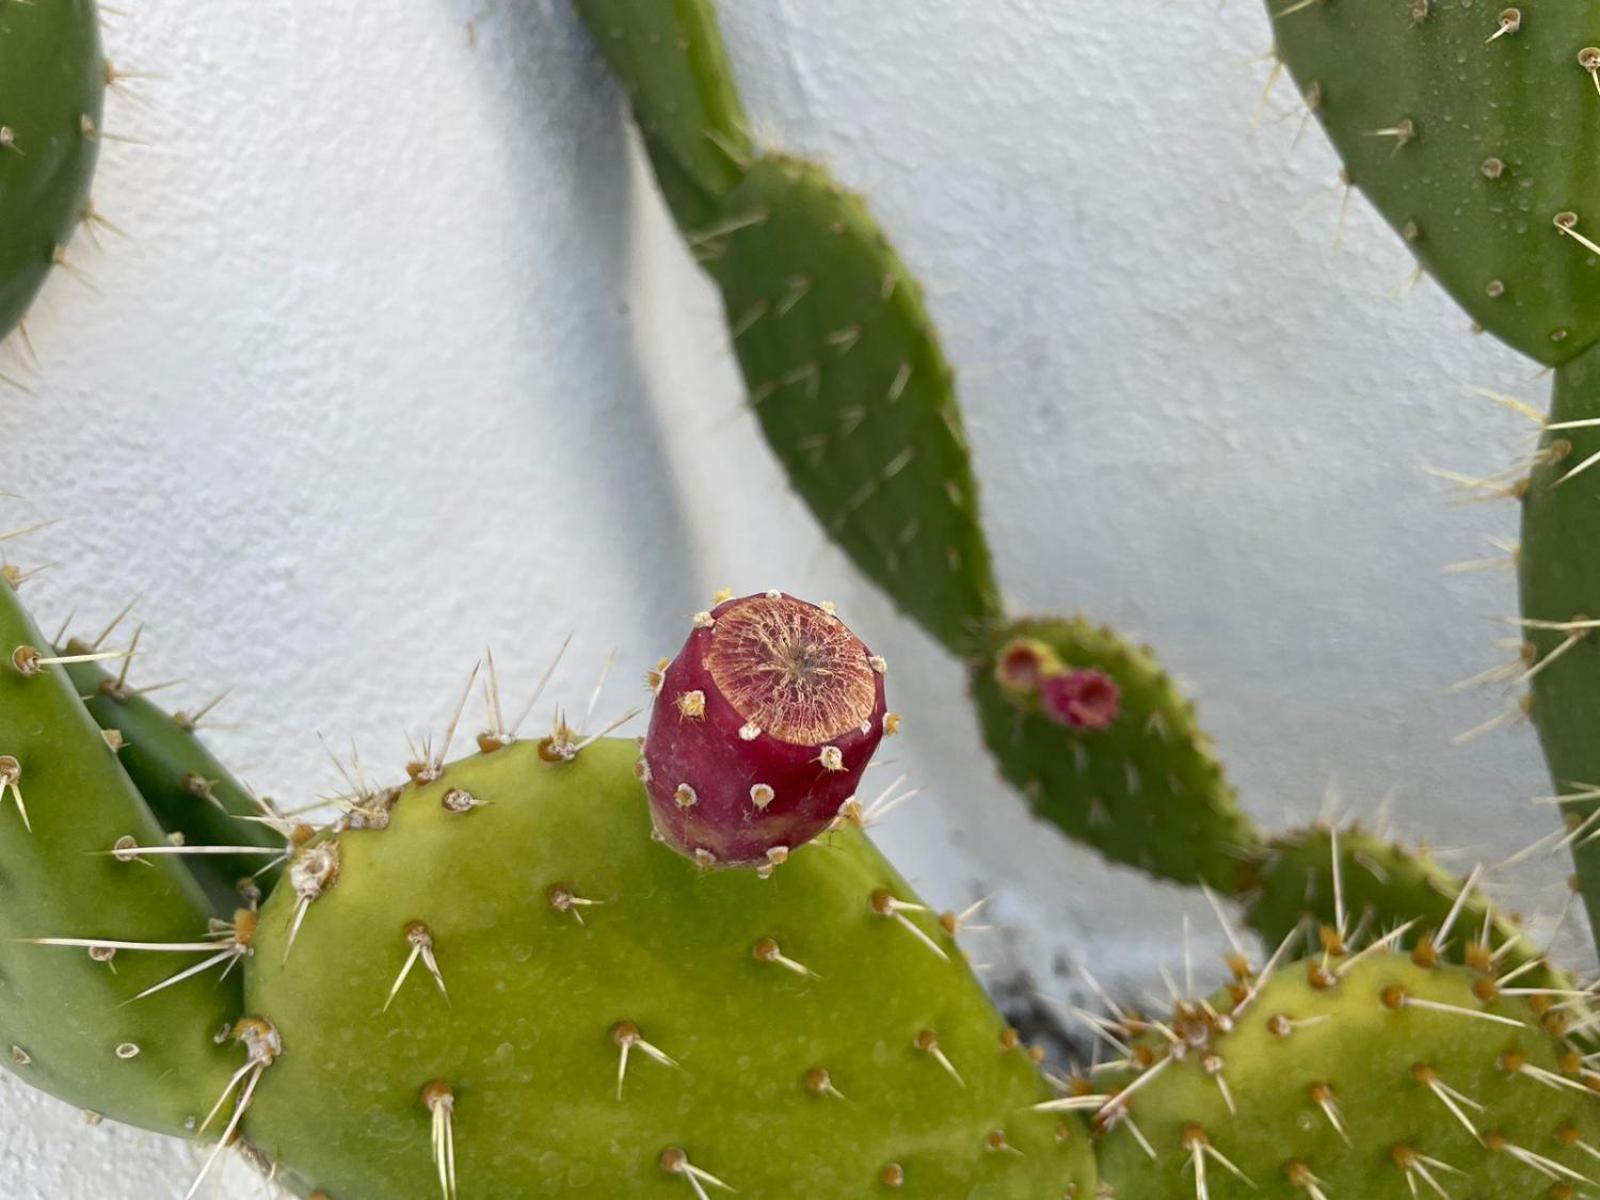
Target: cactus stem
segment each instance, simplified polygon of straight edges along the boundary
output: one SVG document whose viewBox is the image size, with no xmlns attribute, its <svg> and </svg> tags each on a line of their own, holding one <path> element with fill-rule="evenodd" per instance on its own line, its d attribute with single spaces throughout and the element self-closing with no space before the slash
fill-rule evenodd
<svg viewBox="0 0 1600 1200">
<path fill-rule="evenodd" d="M 420 921 L 412 921 L 405 927 L 404 935 L 410 951 L 388 994 L 381 1012 L 387 1012 L 419 959 L 423 962 L 448 1005 L 449 996 L 435 953 L 433 938 L 426 924 Z"/>
<path fill-rule="evenodd" d="M 617 1076 L 616 1099 L 621 1102 L 631 1053 L 635 1048 L 651 1060 L 664 1067 L 677 1068 L 681 1065 L 669 1055 L 645 1039 L 638 1028 L 632 1021 L 617 1022 L 610 1030 L 610 1036 L 619 1049 L 619 1060 Z"/>
</svg>

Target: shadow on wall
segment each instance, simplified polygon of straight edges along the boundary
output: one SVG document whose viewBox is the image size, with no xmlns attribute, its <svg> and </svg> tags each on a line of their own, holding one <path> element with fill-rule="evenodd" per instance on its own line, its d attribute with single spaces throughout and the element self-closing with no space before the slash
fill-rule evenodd
<svg viewBox="0 0 1600 1200">
<path fill-rule="evenodd" d="M 540 441 L 560 444 L 554 460 L 565 465 L 528 512 L 531 517 L 560 510 L 585 514 L 583 526 L 605 532 L 604 557 L 625 575 L 649 582 L 650 612 L 635 617 L 663 645 L 680 630 L 676 614 L 692 612 L 703 600 L 684 509 L 667 458 L 667 439 L 649 399 L 648 365 L 640 361 L 629 310 L 630 283 L 637 238 L 624 105 L 590 40 L 565 2 L 545 1 L 510 5 L 472 26 L 475 37 L 504 43 L 479 77 L 503 123 L 507 191 L 526 200 L 525 219 L 506 224 L 526 246 L 560 238 L 565 244 L 556 258 L 577 266 L 574 279 L 513 279 L 505 290 L 522 298 L 512 323 L 541 331 L 547 354 L 519 361 L 527 382 L 516 419 Z M 503 262 L 551 261 L 508 245 Z M 567 126 L 547 137 L 528 136 L 530 128 Z M 565 160 L 551 164 L 551 146 L 558 147 Z M 525 401 L 538 394 L 548 397 L 544 407 Z M 559 181 L 560 195 L 548 192 L 551 179 Z"/>
</svg>

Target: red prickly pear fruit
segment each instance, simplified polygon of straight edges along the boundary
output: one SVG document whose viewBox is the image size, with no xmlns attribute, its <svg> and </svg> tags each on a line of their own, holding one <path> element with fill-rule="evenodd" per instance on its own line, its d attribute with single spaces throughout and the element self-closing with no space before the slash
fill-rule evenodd
<svg viewBox="0 0 1600 1200">
<path fill-rule="evenodd" d="M 1114 722 L 1120 710 L 1120 692 L 1117 684 L 1107 674 L 1095 669 L 1069 669 L 1045 678 L 1040 685 L 1041 706 L 1050 719 L 1075 730 L 1088 731 L 1104 730 Z"/>
<path fill-rule="evenodd" d="M 1031 695 L 1038 691 L 1045 678 L 1061 671 L 1061 665 L 1052 648 L 1037 639 L 1017 638 L 1009 642 L 1001 651 L 996 660 L 996 678 L 1002 687 L 1011 692 Z"/>
<path fill-rule="evenodd" d="M 651 679 L 660 682 L 638 769 L 649 797 L 656 829 L 665 844 L 703 866 L 769 867 L 828 828 L 844 802 L 851 798 L 886 729 L 884 665 L 832 611 L 775 591 L 728 600 L 695 618 L 695 627 L 677 657 Z"/>
</svg>

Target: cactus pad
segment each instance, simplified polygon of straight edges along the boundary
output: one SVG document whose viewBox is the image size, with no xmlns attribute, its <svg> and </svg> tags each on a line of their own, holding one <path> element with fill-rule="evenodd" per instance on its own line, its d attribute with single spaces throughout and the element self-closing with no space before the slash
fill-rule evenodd
<svg viewBox="0 0 1600 1200">
<path fill-rule="evenodd" d="M 972 687 L 986 741 L 1007 779 L 1022 790 L 1038 814 L 1113 859 L 1180 882 L 1206 882 L 1227 893 L 1237 890 L 1245 862 L 1259 837 L 1243 814 L 1192 708 L 1147 649 L 1130 645 L 1109 629 L 1080 619 L 1029 618 L 998 631 L 972 667 Z M 1048 679 L 1090 672 L 1115 686 L 1116 705 L 1108 723 L 1077 727 L 1046 709 Z M 1021 663 L 1026 649 L 1040 660 L 1036 670 Z"/>
<path fill-rule="evenodd" d="M 833 540 L 904 610 L 947 646 L 964 653 L 999 609 L 989 552 L 979 524 L 977 494 L 950 367 L 942 353 L 918 287 L 859 198 L 847 192 L 819 166 L 772 154 L 756 163 L 725 203 L 721 220 L 707 229 L 686 231 L 701 260 L 721 288 L 735 347 L 761 427 L 797 489 Z"/>
<path fill-rule="evenodd" d="M 93 0 L 50 0 L 40 3 L 0 2 L 0 340 L 21 320 L 52 266 L 89 209 L 89 190 L 97 157 L 107 66 L 102 56 L 97 10 Z"/>
<path fill-rule="evenodd" d="M 441 1194 L 435 1159 L 452 1160 L 461 1195 L 619 1198 L 717 1195 L 720 1183 L 751 1197 L 904 1195 L 979 1200 L 1093 1195 L 1087 1140 L 1074 1125 L 1029 1108 L 1047 1097 L 1032 1062 L 994 1012 L 952 942 L 860 832 L 850 825 L 798 852 L 765 881 L 750 871 L 703 872 L 651 839 L 648 809 L 634 775 L 635 743 L 602 739 L 567 761 L 529 742 L 449 765 L 438 780 L 402 791 L 386 828 L 340 834 L 337 878 L 316 894 L 285 963 L 295 904 L 287 885 L 265 906 L 247 1006 L 276 1029 L 283 1051 L 265 1071 L 244 1135 L 293 1182 L 338 1197 L 431 1200 Z"/>
<path fill-rule="evenodd" d="M 1229 999 L 1183 1006 L 1170 1024 L 1178 1043 L 1163 1038 L 1140 1043 L 1140 1064 L 1106 1089 L 1113 1097 L 1101 1111 L 1103 1181 L 1120 1196 L 1151 1200 L 1318 1200 L 1419 1196 L 1504 1200 L 1588 1195 L 1600 1152 L 1600 1110 L 1580 1054 L 1542 1027 L 1549 999 L 1487 992 L 1479 975 L 1458 966 L 1420 967 L 1407 956 L 1378 951 L 1347 959 L 1318 959 L 1281 969 L 1237 1010 Z"/>
<path fill-rule="evenodd" d="M 1403 236 L 1422 264 L 1480 325 L 1544 364 L 1566 362 L 1600 339 L 1600 161 L 1589 151 L 1600 137 L 1600 14 L 1587 4 L 1525 4 L 1510 8 L 1467 0 L 1268 0 L 1279 55 L 1345 161 L 1346 176 Z"/>
<path fill-rule="evenodd" d="M 77 691 L 25 612 L 10 581 L 0 572 L 0 1056 L 26 1082 L 117 1120 L 179 1135 L 191 1130 L 227 1074 L 229 1058 L 213 1043 L 213 1033 L 239 1013 L 240 979 L 193 978 L 135 1001 L 135 996 L 229 945 L 224 940 L 182 954 L 114 947 L 116 941 L 199 944 L 207 939 L 211 907 L 182 864 L 170 858 L 124 859 L 110 853 L 123 837 L 148 846 L 162 843 L 162 831 L 78 697 Z M 28 944 L 31 939 L 77 939 L 76 945 Z"/>
</svg>

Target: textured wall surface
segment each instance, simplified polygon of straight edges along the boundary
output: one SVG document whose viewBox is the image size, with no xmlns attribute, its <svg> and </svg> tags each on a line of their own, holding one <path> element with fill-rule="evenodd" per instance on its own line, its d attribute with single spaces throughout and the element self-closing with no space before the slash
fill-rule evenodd
<svg viewBox="0 0 1600 1200">
<path fill-rule="evenodd" d="M 58 276 L 30 323 L 41 361 L 30 394 L 0 392 L 1 489 L 27 497 L 4 516 L 65 518 L 19 553 L 61 562 L 34 587 L 45 612 L 100 621 L 136 593 L 149 628 L 142 678 L 182 677 L 186 700 L 232 686 L 219 745 L 262 790 L 293 803 L 338 786 L 317 736 L 397 769 L 408 732 L 439 728 L 474 658 L 492 644 L 515 705 L 566 632 L 577 634 L 557 698 L 582 708 L 609 649 L 620 651 L 602 716 L 635 702 L 637 669 L 679 639 L 686 619 L 721 584 L 830 596 L 891 662 L 909 730 L 880 779 L 904 768 L 933 786 L 881 829 L 892 855 L 941 903 L 998 891 L 994 912 L 1011 928 L 984 954 L 1002 985 L 1024 969 L 1048 991 L 1080 956 L 1136 987 L 1177 947 L 1186 897 L 1036 833 L 982 756 L 955 667 L 896 617 L 819 538 L 745 416 L 712 294 L 686 260 L 633 161 L 616 97 L 564 5 L 554 0 L 378 0 L 358 5 L 142 2 L 110 21 L 117 60 L 155 75 L 112 104 L 110 128 L 146 143 L 108 148 L 97 202 L 129 235 L 71 251 L 96 288 Z M 1506 573 L 1443 574 L 1514 533 L 1510 510 L 1454 506 L 1429 464 L 1485 474 L 1502 466 L 1523 430 L 1467 387 L 1542 393 L 1526 365 L 1481 337 L 1426 283 L 1397 301 L 1409 260 L 1357 200 L 1341 222 L 1335 161 L 1280 88 L 1251 132 L 1271 31 L 1254 3 L 1175 5 L 1158 26 L 1103 5 L 1033 0 L 724 0 L 731 50 L 763 136 L 824 158 L 871 200 L 928 290 L 960 377 L 1004 582 L 1019 607 L 1087 610 L 1146 634 L 1195 690 L 1250 808 L 1268 823 L 1314 815 L 1331 780 L 1355 808 L 1393 792 L 1402 828 L 1493 861 L 1546 827 L 1527 801 L 1545 785 L 1526 729 L 1452 748 L 1450 736 L 1494 714 L 1499 698 L 1446 691 L 1492 661 L 1514 598 Z M 194 1160 L 189 1149 L 102 1126 L 0 1081 L 0 1177 L 13 1198 L 181 1196 Z M 1555 906 L 1554 866 L 1520 875 L 1523 904 Z M 211 1195 L 266 1197 L 270 1188 L 237 1171 Z"/>
</svg>

